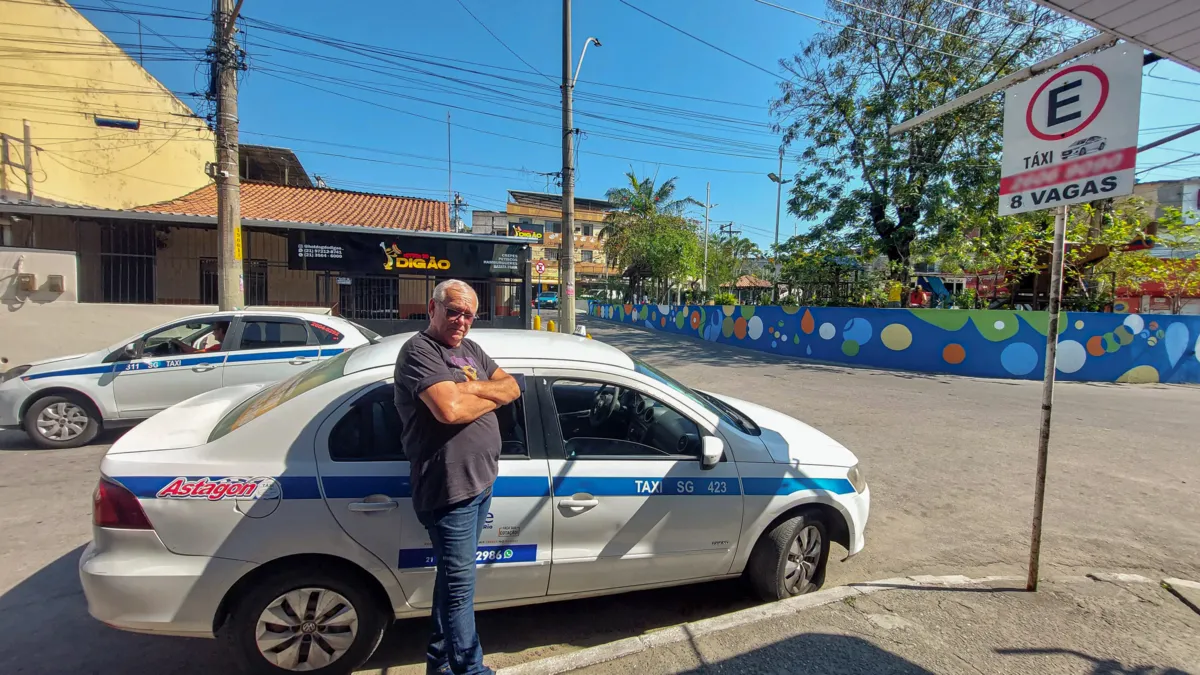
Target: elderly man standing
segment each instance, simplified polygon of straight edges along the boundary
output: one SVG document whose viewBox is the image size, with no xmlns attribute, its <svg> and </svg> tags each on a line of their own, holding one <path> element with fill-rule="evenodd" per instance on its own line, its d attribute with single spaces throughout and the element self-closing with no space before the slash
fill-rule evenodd
<svg viewBox="0 0 1200 675">
<path fill-rule="evenodd" d="M 395 369 L 394 400 L 403 424 L 402 443 L 411 465 L 412 498 L 417 515 L 429 534 L 437 560 L 432 612 L 433 628 L 427 651 L 427 673 L 473 675 L 493 673 L 486 666 L 475 626 L 474 605 L 476 550 L 489 508 L 501 447 L 498 423 L 493 411 L 519 398 L 521 390 L 513 377 L 501 370 L 478 345 L 466 337 L 476 316 L 479 300 L 470 285 L 455 279 L 438 284 L 428 305 L 429 327 L 409 340 L 400 350 Z"/>
</svg>

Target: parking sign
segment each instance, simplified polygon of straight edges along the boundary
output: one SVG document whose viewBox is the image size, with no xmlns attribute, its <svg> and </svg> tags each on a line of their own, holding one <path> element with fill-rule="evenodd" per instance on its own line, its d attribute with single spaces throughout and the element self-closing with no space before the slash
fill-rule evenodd
<svg viewBox="0 0 1200 675">
<path fill-rule="evenodd" d="M 1142 48 L 1122 43 L 1054 71 L 1012 87 L 1005 92 L 1004 141 L 1000 191 L 1000 215 L 1008 215 L 1131 194 L 1133 190 L 1142 74 Z"/>
</svg>

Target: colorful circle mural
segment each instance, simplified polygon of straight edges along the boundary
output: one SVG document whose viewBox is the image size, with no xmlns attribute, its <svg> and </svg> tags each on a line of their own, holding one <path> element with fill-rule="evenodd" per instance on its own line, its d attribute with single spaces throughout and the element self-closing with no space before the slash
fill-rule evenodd
<svg viewBox="0 0 1200 675">
<path fill-rule="evenodd" d="M 1068 340 L 1059 343 L 1057 347 L 1056 366 L 1057 370 L 1064 373 L 1073 373 L 1079 371 L 1087 361 L 1087 352 L 1084 345 L 1074 340 Z"/>
<path fill-rule="evenodd" d="M 889 349 L 893 351 L 902 351 L 908 348 L 912 343 L 912 334 L 908 327 L 901 324 L 890 324 L 881 331 L 880 338 L 884 345 Z"/>
<path fill-rule="evenodd" d="M 860 346 L 869 342 L 873 334 L 873 330 L 870 322 L 865 319 L 860 317 L 856 317 L 847 322 L 843 329 L 843 335 L 846 340 L 857 342 Z"/>
<path fill-rule="evenodd" d="M 859 343 L 853 340 L 847 340 L 843 342 L 841 349 L 844 354 L 852 357 L 857 356 L 860 350 L 860 346 Z"/>
<path fill-rule="evenodd" d="M 965 359 L 966 355 L 965 350 L 962 345 L 952 343 L 948 345 L 943 349 L 942 356 L 944 361 L 952 365 L 957 365 L 962 363 Z"/>
<path fill-rule="evenodd" d="M 819 330 L 820 337 L 825 340 L 829 340 L 835 337 L 836 333 L 836 329 L 833 324 L 827 322 L 822 324 Z"/>
<path fill-rule="evenodd" d="M 745 318 L 739 317 L 734 322 L 734 333 L 738 340 L 743 340 L 747 335 L 747 330 L 748 326 Z"/>
<path fill-rule="evenodd" d="M 1014 375 L 1021 376 L 1029 374 L 1036 368 L 1039 360 L 1037 349 L 1026 343 L 1012 343 L 1005 347 L 1000 356 L 1001 364 L 1005 370 Z"/>
<path fill-rule="evenodd" d="M 750 318 L 748 325 L 748 334 L 751 339 L 756 340 L 762 336 L 764 326 L 761 317 L 755 316 Z"/>
</svg>

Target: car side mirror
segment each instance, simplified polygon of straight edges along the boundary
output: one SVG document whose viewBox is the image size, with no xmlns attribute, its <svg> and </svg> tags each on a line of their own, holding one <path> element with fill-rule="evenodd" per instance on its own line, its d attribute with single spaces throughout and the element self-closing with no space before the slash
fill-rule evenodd
<svg viewBox="0 0 1200 675">
<path fill-rule="evenodd" d="M 723 456 L 725 449 L 725 445 L 722 439 L 712 436 L 705 436 L 702 441 L 701 465 L 702 469 L 710 469 L 717 465 Z"/>
<path fill-rule="evenodd" d="M 122 351 L 123 355 L 129 358 L 137 358 L 138 352 L 137 343 L 129 343 L 124 347 Z"/>
</svg>

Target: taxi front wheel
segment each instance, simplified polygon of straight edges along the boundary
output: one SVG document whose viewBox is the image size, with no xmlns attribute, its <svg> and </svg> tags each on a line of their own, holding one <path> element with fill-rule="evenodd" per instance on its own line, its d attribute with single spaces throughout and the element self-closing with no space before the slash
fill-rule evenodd
<svg viewBox="0 0 1200 675">
<path fill-rule="evenodd" d="M 79 447 L 91 442 L 100 431 L 100 424 L 90 405 L 76 396 L 68 395 L 50 395 L 35 401 L 26 412 L 23 420 L 25 431 L 37 446 L 46 449 L 59 449 Z"/>
<path fill-rule="evenodd" d="M 829 538 L 824 524 L 813 513 L 803 513 L 780 523 L 760 538 L 751 554 L 747 567 L 748 580 L 756 595 L 768 602 L 784 599 L 818 590 L 824 581 L 829 552 Z"/>
<path fill-rule="evenodd" d="M 304 672 L 325 675 L 346 675 L 353 672 L 368 659 L 380 643 L 388 622 L 378 603 L 361 584 L 337 575 L 316 570 L 286 569 L 261 580 L 237 602 L 220 634 L 245 672 L 258 675 Z"/>
</svg>

